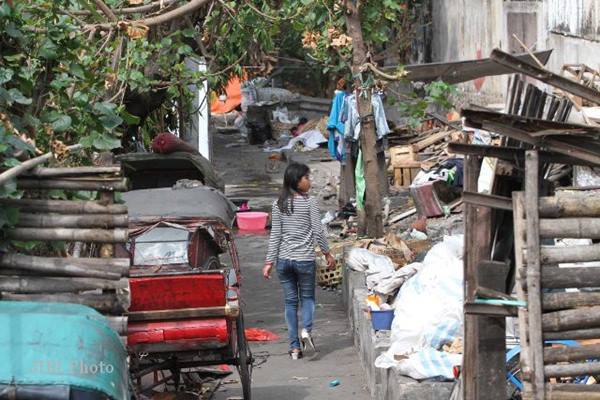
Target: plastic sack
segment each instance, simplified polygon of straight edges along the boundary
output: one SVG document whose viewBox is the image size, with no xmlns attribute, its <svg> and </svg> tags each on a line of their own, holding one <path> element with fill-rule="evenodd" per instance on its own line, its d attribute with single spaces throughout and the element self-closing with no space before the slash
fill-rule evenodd
<svg viewBox="0 0 600 400">
<path fill-rule="evenodd" d="M 438 377 L 453 379 L 452 367 L 461 363 L 462 356 L 455 354 L 439 351 L 443 345 L 451 342 L 457 337 L 462 337 L 463 299 L 463 266 L 462 261 L 463 235 L 445 236 L 443 242 L 435 245 L 427 254 L 418 272 L 402 286 L 393 304 L 395 311 L 395 317 L 392 324 L 390 348 L 376 359 L 375 366 L 381 368 L 396 368 L 400 373 L 416 379 L 424 379 Z M 395 355 L 401 355 L 407 358 L 395 361 Z"/>
<path fill-rule="evenodd" d="M 380 294 L 385 295 L 391 295 L 394 291 L 400 287 L 410 278 L 415 275 L 422 266 L 422 263 L 412 263 L 401 268 L 397 270 L 393 273 L 391 275 L 382 277 L 380 281 L 374 286 L 373 291 Z"/>
<path fill-rule="evenodd" d="M 382 279 L 393 275 L 395 271 L 395 267 L 391 259 L 384 255 L 376 254 L 366 249 L 360 248 L 353 248 L 349 253 L 346 261 L 346 265 L 353 270 L 360 272 L 365 272 L 367 276 L 366 281 L 368 290 L 372 290 Z"/>
</svg>

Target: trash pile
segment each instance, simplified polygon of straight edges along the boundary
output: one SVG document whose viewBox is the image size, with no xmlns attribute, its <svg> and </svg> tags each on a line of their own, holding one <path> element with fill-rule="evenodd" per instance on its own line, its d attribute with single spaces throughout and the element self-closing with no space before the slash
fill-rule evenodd
<svg viewBox="0 0 600 400">
<path fill-rule="evenodd" d="M 391 233 L 382 241 L 360 241 L 358 246 L 348 251 L 345 260 L 347 268 L 364 273 L 367 288 L 371 294 L 366 299 L 374 329 L 391 329 L 391 343 L 389 349 L 375 360 L 375 366 L 381 368 L 395 368 L 402 374 L 417 379 L 439 378 L 454 379 L 453 367 L 462 364 L 463 266 L 462 261 L 463 235 L 447 236 L 427 252 L 420 262 L 415 261 L 421 254 L 414 253 L 401 236 Z M 394 258 L 383 253 L 393 254 L 395 250 L 403 256 Z M 393 311 L 393 318 L 386 319 Z"/>
</svg>

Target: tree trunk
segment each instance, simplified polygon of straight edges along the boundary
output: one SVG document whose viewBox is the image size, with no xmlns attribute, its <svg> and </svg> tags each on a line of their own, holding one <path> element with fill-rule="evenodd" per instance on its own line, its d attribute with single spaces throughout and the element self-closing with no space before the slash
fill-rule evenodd
<svg viewBox="0 0 600 400">
<path fill-rule="evenodd" d="M 372 113 L 371 95 L 370 88 L 363 91 L 359 88 L 363 85 L 359 79 L 360 68 L 367 60 L 367 52 L 363 37 L 359 10 L 354 0 L 346 0 L 346 26 L 348 34 L 352 39 L 353 53 L 352 72 L 354 76 L 357 89 L 356 93 L 358 112 L 361 119 L 361 129 L 360 142 L 364 164 L 364 169 L 366 185 L 365 205 L 366 221 L 366 232 L 369 237 L 377 238 L 383 236 L 383 227 L 381 193 L 378 185 L 380 181 L 379 174 L 384 171 L 379 171 L 377 160 L 375 123 L 372 117 L 364 118 Z"/>
</svg>

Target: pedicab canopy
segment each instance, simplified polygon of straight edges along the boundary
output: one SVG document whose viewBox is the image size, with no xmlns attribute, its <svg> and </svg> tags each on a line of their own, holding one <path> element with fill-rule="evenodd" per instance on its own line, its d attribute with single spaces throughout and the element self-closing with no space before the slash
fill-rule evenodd
<svg viewBox="0 0 600 400">
<path fill-rule="evenodd" d="M 177 181 L 183 179 L 196 180 L 201 182 L 205 185 L 224 190 L 224 183 L 218 176 L 208 160 L 198 153 L 194 154 L 186 152 L 176 152 L 168 154 L 148 153 L 133 153 L 120 155 L 117 159 L 121 164 L 124 176 L 127 177 L 133 190 L 163 187 L 170 187 L 176 184 Z"/>
<path fill-rule="evenodd" d="M 68 394 L 78 390 L 89 391 L 97 391 L 113 399 L 129 399 L 129 380 L 126 351 L 118 336 L 109 326 L 105 317 L 89 307 L 76 304 L 0 301 L 0 352 L 2 359 L 0 366 L 0 393 L 8 387 L 16 387 L 17 393 L 26 397 L 40 399 L 70 398 Z"/>
<path fill-rule="evenodd" d="M 131 222 L 149 223 L 161 221 L 196 220 L 214 220 L 219 221 L 228 228 L 232 227 L 236 213 L 237 207 L 220 192 L 213 188 L 204 186 L 185 188 L 163 188 L 135 190 L 123 193 L 123 199 L 127 205 Z"/>
</svg>

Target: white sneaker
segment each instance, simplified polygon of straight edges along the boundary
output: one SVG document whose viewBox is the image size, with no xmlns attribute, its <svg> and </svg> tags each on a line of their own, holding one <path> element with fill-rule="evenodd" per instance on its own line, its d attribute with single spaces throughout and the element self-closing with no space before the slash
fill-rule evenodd
<svg viewBox="0 0 600 400">
<path fill-rule="evenodd" d="M 317 351 L 312 337 L 310 331 L 309 333 L 306 329 L 302 329 L 301 334 L 301 340 L 302 350 L 305 351 L 310 344 L 311 349 L 316 352 Z"/>
</svg>

